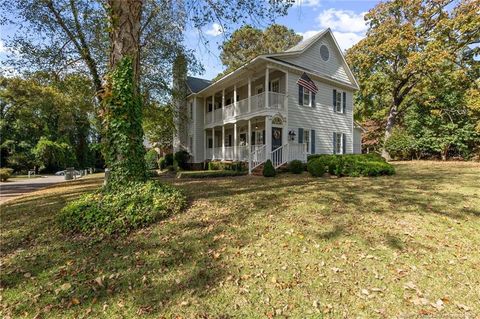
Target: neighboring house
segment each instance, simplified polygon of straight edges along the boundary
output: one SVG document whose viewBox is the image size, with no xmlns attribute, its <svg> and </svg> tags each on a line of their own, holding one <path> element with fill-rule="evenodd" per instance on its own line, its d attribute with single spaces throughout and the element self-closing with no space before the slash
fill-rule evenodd
<svg viewBox="0 0 480 319">
<path fill-rule="evenodd" d="M 276 168 L 293 159 L 306 160 L 308 154 L 342 154 L 359 152 L 354 136 L 353 105 L 353 94 L 359 87 L 330 29 L 327 29 L 281 53 L 261 55 L 213 83 L 199 78 L 188 77 L 187 84 L 190 91 L 187 103 L 189 121 L 187 147 L 192 156 L 192 162 L 199 163 L 207 160 L 248 161 L 250 171 L 270 158 Z"/>
</svg>

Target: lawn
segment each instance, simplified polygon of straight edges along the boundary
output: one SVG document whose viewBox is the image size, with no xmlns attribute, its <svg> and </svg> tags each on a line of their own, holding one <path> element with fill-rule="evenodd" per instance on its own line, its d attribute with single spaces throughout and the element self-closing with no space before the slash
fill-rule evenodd
<svg viewBox="0 0 480 319">
<path fill-rule="evenodd" d="M 13 200 L 1 206 L 1 288 L 0 317 L 71 318 L 75 317 L 116 318 L 150 317 L 155 318 L 232 318 L 297 317 L 334 318 L 419 317 L 424 316 L 448 318 L 455 316 L 476 318 L 480 312 L 480 164 L 466 163 L 406 162 L 395 164 L 397 175 L 377 178 L 312 178 L 307 174 L 297 175 L 283 174 L 271 179 L 250 176 L 195 180 L 165 180 L 184 189 L 191 202 L 187 211 L 119 240 L 93 242 L 80 238 L 69 238 L 61 233 L 54 221 L 55 216 L 67 201 L 99 186 L 102 180 L 99 175 L 40 191 L 21 199 Z"/>
</svg>

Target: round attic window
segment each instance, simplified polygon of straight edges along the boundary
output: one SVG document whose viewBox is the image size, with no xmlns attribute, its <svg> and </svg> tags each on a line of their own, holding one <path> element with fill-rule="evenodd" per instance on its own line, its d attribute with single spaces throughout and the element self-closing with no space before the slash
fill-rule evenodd
<svg viewBox="0 0 480 319">
<path fill-rule="evenodd" d="M 329 50 L 327 46 L 325 45 L 321 45 L 320 49 L 320 53 L 321 57 L 324 61 L 328 61 L 329 57 Z"/>
</svg>

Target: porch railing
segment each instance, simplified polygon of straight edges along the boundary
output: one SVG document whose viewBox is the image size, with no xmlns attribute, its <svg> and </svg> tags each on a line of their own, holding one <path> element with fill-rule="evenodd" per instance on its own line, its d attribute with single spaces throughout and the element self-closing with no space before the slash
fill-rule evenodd
<svg viewBox="0 0 480 319">
<path fill-rule="evenodd" d="M 210 124 L 234 119 L 237 116 L 248 114 L 248 110 L 249 98 L 244 99 L 236 102 L 225 106 L 224 109 L 220 108 L 206 113 L 205 123 Z M 270 109 L 285 110 L 286 108 L 287 98 L 285 94 L 281 93 L 272 92 L 268 92 L 269 102 L 267 106 L 265 106 L 265 92 L 258 94 L 250 97 L 251 108 L 250 112 L 254 112 L 266 109 Z"/>
</svg>

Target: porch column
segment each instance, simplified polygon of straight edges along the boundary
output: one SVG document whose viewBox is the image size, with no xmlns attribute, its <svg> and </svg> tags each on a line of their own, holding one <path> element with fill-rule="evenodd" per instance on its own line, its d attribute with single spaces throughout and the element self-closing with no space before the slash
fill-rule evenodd
<svg viewBox="0 0 480 319">
<path fill-rule="evenodd" d="M 265 84 L 264 88 L 265 96 L 265 108 L 268 108 L 269 104 L 269 93 L 268 95 L 269 89 L 269 68 L 267 65 L 265 73 Z"/>
<path fill-rule="evenodd" d="M 233 99 L 234 107 L 234 114 L 235 116 L 238 115 L 237 108 L 237 87 L 235 83 L 234 85 L 234 89 L 233 93 L 234 95 Z"/>
<path fill-rule="evenodd" d="M 215 92 L 212 96 L 212 118 L 211 123 L 214 123 L 215 121 L 215 116 L 214 118 L 215 114 Z"/>
<path fill-rule="evenodd" d="M 215 158 L 215 130 L 216 129 L 212 128 L 212 158 L 210 159 L 214 160 Z"/>
<path fill-rule="evenodd" d="M 234 134 L 233 138 L 234 148 L 234 159 L 237 160 L 238 160 L 237 153 L 237 124 L 235 121 L 234 126 L 234 131 L 233 135 Z"/>
<path fill-rule="evenodd" d="M 225 109 L 225 89 L 222 89 L 222 121 L 225 117 L 224 111 Z"/>
<path fill-rule="evenodd" d="M 266 116 L 265 119 L 265 137 L 266 147 L 267 159 L 270 159 L 272 150 L 272 117 L 270 116 Z"/>
<path fill-rule="evenodd" d="M 206 160 L 208 156 L 207 155 L 207 142 L 208 144 L 207 137 L 207 130 L 204 129 L 203 132 L 204 130 L 204 136 L 203 151 L 204 151 L 203 154 L 204 160 Z"/>
<path fill-rule="evenodd" d="M 251 121 L 249 118 L 248 122 L 247 137 L 246 142 L 247 148 L 248 164 L 249 170 L 249 174 L 251 174 L 252 170 L 251 171 L 252 161 L 251 154 L 252 146 L 250 145 L 251 137 Z"/>
<path fill-rule="evenodd" d="M 207 97 L 205 97 L 204 100 L 204 110 L 203 108 L 204 116 L 204 124 L 206 124 L 207 110 Z"/>
<path fill-rule="evenodd" d="M 248 77 L 248 111 L 250 114 L 251 110 L 251 77 Z"/>
<path fill-rule="evenodd" d="M 226 126 L 222 125 L 222 160 L 225 160 L 225 127 Z"/>
</svg>

